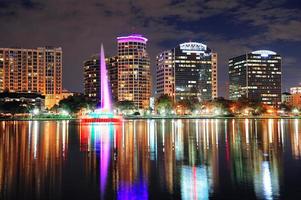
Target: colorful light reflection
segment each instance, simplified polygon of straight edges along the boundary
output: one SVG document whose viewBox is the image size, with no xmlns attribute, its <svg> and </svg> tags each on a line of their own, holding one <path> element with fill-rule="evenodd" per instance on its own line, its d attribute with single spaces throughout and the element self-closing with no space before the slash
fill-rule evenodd
<svg viewBox="0 0 301 200">
<path fill-rule="evenodd" d="M 209 199 L 210 185 L 207 169 L 203 166 L 196 167 L 196 166 L 191 167 L 189 166 L 183 166 L 181 172 L 181 189 L 182 199 L 186 200 L 190 199 L 189 200 L 193 199 L 202 200 Z"/>
<path fill-rule="evenodd" d="M 118 200 L 144 200 L 148 199 L 148 192 L 147 183 L 141 179 L 140 180 L 136 182 L 132 185 L 125 182 L 124 183 L 120 183 L 117 194 L 118 198 Z"/>
</svg>

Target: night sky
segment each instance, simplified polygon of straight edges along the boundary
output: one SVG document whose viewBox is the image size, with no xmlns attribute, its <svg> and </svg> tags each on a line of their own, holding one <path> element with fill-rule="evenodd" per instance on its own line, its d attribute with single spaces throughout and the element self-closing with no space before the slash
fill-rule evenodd
<svg viewBox="0 0 301 200">
<path fill-rule="evenodd" d="M 132 33 L 141 33 L 149 39 L 148 48 L 151 58 L 152 69 L 155 69 L 155 56 L 161 51 L 175 47 L 177 44 L 191 40 L 206 44 L 219 54 L 219 92 L 220 96 L 224 95 L 226 81 L 228 77 L 227 64 L 229 58 L 251 51 L 261 49 L 266 49 L 275 51 L 283 57 L 283 92 L 293 85 L 298 85 L 301 81 L 301 0 L 295 0 L 288 1 L 282 0 L 265 0 L 261 1 L 251 0 L 138 0 L 39 0 L 0 0 L 0 47 L 14 47 L 33 48 L 39 46 L 57 46 L 63 48 L 63 87 L 72 91 L 83 91 L 83 83 L 82 62 L 91 55 L 99 51 L 101 43 L 104 43 L 107 57 L 116 54 L 116 37 Z"/>
</svg>

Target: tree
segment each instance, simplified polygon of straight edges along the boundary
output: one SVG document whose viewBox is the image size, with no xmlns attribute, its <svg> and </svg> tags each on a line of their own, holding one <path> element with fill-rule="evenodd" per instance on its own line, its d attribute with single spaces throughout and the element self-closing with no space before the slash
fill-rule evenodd
<svg viewBox="0 0 301 200">
<path fill-rule="evenodd" d="M 159 113 L 163 113 L 162 112 L 166 113 L 170 113 L 172 111 L 173 107 L 173 101 L 171 97 L 167 95 L 161 95 L 160 97 L 156 99 L 156 108 Z"/>
<path fill-rule="evenodd" d="M 117 105 L 115 105 L 118 110 L 118 111 L 123 112 L 125 111 L 128 112 L 135 110 L 136 110 L 136 107 L 133 101 L 130 101 L 126 100 L 124 101 L 120 101 L 115 104 Z"/>
<path fill-rule="evenodd" d="M 96 103 L 91 100 L 83 95 L 73 95 L 75 96 L 70 96 L 60 101 L 58 105 L 56 105 L 51 109 L 53 110 L 57 110 L 62 109 L 67 111 L 71 113 L 75 113 L 79 112 L 82 108 L 86 108 L 93 109 L 96 107 Z"/>
<path fill-rule="evenodd" d="M 197 98 L 185 98 L 187 99 L 180 100 L 176 103 L 177 113 L 183 114 L 187 114 L 192 112 L 201 106 L 200 105 L 200 104 Z M 178 111 L 181 110 L 180 112 Z"/>
<path fill-rule="evenodd" d="M 15 101 L 11 101 L 9 102 L 1 102 L 0 105 L 0 111 L 4 113 L 10 113 L 14 115 L 14 114 L 21 113 L 29 113 L 29 111 L 30 111 L 32 107 L 27 105 L 22 104 L 21 102 Z"/>
<path fill-rule="evenodd" d="M 215 108 L 220 109 L 218 110 L 222 113 L 221 114 L 227 113 L 228 114 L 231 112 L 230 109 L 232 103 L 233 102 L 222 97 L 219 97 L 213 100 L 213 105 L 214 103 Z"/>
</svg>

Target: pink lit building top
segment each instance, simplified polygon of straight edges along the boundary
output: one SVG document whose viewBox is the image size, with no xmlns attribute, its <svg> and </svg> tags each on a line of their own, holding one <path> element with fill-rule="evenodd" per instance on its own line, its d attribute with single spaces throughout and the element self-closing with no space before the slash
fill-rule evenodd
<svg viewBox="0 0 301 200">
<path fill-rule="evenodd" d="M 124 36 L 118 37 L 117 38 L 118 43 L 127 42 L 138 42 L 145 43 L 149 40 L 148 39 L 139 34 L 132 34 L 128 36 Z"/>
</svg>

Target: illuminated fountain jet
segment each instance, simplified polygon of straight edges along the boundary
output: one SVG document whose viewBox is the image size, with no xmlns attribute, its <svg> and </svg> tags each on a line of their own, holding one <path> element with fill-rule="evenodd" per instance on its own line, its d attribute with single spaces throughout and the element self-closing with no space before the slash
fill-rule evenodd
<svg viewBox="0 0 301 200">
<path fill-rule="evenodd" d="M 103 45 L 101 45 L 100 58 L 100 81 L 101 79 L 100 86 L 100 107 L 83 118 L 82 117 L 82 121 L 87 122 L 119 122 L 120 118 L 114 115 L 112 111 L 111 93 L 106 65 Z"/>
<path fill-rule="evenodd" d="M 101 91 L 100 89 L 101 95 L 100 94 L 101 100 L 101 107 L 97 110 L 99 110 L 102 112 L 112 113 L 112 112 L 111 93 L 109 87 L 109 83 L 107 70 L 105 61 L 104 50 L 103 45 L 101 45 L 100 60 L 100 67 Z"/>
</svg>

